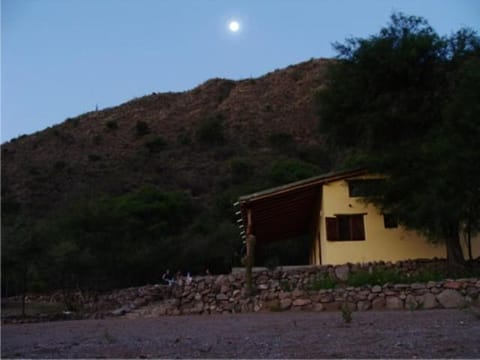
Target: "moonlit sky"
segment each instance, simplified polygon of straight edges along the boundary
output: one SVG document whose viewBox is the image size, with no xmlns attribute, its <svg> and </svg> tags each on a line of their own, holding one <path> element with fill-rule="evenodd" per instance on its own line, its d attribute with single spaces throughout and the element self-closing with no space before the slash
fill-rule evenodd
<svg viewBox="0 0 480 360">
<path fill-rule="evenodd" d="M 467 26 L 480 31 L 480 0 L 238 0 L 2 0 L 1 29 L 1 141 L 4 142 L 23 134 L 30 134 L 86 112 L 118 105 L 128 100 L 155 92 L 186 91 L 213 77 L 238 79 L 261 76 L 268 72 L 314 58 L 335 56 L 330 43 L 350 37 L 364 37 L 377 33 L 388 21 L 392 11 L 401 11 L 409 15 L 424 16 L 440 35 L 448 35 L 462 27 Z M 240 23 L 239 32 L 231 32 L 227 26 L 233 19 Z"/>
</svg>

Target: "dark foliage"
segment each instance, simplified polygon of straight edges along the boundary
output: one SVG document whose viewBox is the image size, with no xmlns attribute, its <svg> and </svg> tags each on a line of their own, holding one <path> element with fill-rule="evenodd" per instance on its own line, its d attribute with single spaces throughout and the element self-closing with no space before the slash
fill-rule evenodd
<svg viewBox="0 0 480 360">
<path fill-rule="evenodd" d="M 150 129 L 147 123 L 143 121 L 139 120 L 138 122 L 137 120 L 135 127 L 136 135 L 139 137 L 141 137 L 146 135 L 150 133 Z"/>
<path fill-rule="evenodd" d="M 329 68 L 327 88 L 317 95 L 321 128 L 326 131 L 333 147 L 345 147 L 351 151 L 350 164 L 367 167 L 371 172 L 385 175 L 387 180 L 381 190 L 381 195 L 370 199 L 385 211 L 394 215 L 406 226 L 423 232 L 433 240 L 446 242 L 449 261 L 452 267 L 464 263 L 458 234 L 466 227 L 470 233 L 478 230 L 478 220 L 480 216 L 480 182 L 478 142 L 480 138 L 479 78 L 480 70 L 480 38 L 472 31 L 463 29 L 449 37 L 440 37 L 424 19 L 396 13 L 392 15 L 390 23 L 377 34 L 366 39 L 348 39 L 345 44 L 335 44 L 339 59 Z"/>
<path fill-rule="evenodd" d="M 204 144 L 211 145 L 222 145 L 225 141 L 223 121 L 224 121 L 224 117 L 221 115 L 216 115 L 205 118 L 200 124 L 196 132 L 196 137 L 199 142 Z"/>
</svg>

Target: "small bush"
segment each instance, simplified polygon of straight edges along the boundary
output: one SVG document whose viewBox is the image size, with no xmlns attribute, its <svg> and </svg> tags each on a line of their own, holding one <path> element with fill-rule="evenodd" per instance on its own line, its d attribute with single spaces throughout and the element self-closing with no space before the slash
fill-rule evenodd
<svg viewBox="0 0 480 360">
<path fill-rule="evenodd" d="M 56 161 L 54 165 L 54 170 L 59 171 L 65 168 L 66 166 L 66 165 L 65 161 L 59 160 L 60 161 Z"/>
<path fill-rule="evenodd" d="M 150 130 L 148 124 L 145 122 L 140 120 L 136 122 L 135 129 L 137 136 L 141 137 L 146 135 L 150 133 Z"/>
<path fill-rule="evenodd" d="M 446 276 L 446 274 L 441 274 L 443 273 L 437 270 L 427 269 L 423 269 L 409 277 L 408 282 L 412 283 L 415 282 L 422 282 L 420 283 L 431 281 L 439 281 L 443 280 Z"/>
<path fill-rule="evenodd" d="M 265 262 L 265 266 L 266 266 L 268 270 L 273 271 L 280 265 L 280 262 L 277 256 L 271 256 L 273 257 L 269 257 Z"/>
<path fill-rule="evenodd" d="M 73 118 L 75 119 L 69 118 L 68 117 L 65 121 L 71 125 L 71 126 L 75 128 L 78 127 L 79 123 L 79 122 L 78 118 Z"/>
<path fill-rule="evenodd" d="M 231 180 L 233 184 L 240 184 L 248 181 L 254 172 L 254 166 L 251 160 L 247 158 L 235 158 L 230 161 L 229 166 L 230 168 Z"/>
<path fill-rule="evenodd" d="M 167 147 L 167 144 L 165 140 L 160 136 L 155 136 L 153 137 L 148 139 L 145 143 L 145 147 L 152 153 L 159 152 L 163 150 Z"/>
<path fill-rule="evenodd" d="M 284 279 L 280 281 L 280 288 L 285 292 L 290 292 L 294 289 L 293 288 L 289 281 Z"/>
<path fill-rule="evenodd" d="M 177 136 L 177 140 L 179 144 L 183 145 L 187 145 L 187 146 L 192 144 L 192 139 L 190 133 L 183 132 Z"/>
<path fill-rule="evenodd" d="M 114 120 L 110 120 L 105 123 L 105 126 L 108 131 L 109 130 L 116 130 L 118 129 L 118 125 L 116 121 Z"/>
<path fill-rule="evenodd" d="M 316 291 L 324 289 L 333 289 L 337 286 L 337 282 L 332 278 L 330 274 L 325 274 L 321 275 L 318 275 L 314 277 L 314 279 L 309 282 L 306 287 L 307 290 Z"/>
<path fill-rule="evenodd" d="M 200 124 L 196 132 L 196 137 L 199 142 L 210 145 L 221 145 L 225 143 L 223 120 L 223 116 L 219 115 L 211 116 L 203 120 Z"/>
<path fill-rule="evenodd" d="M 231 158 L 236 154 L 236 150 L 234 146 L 228 146 L 226 143 L 225 145 L 217 147 L 212 154 L 214 159 L 218 161 L 223 161 Z"/>
<path fill-rule="evenodd" d="M 286 160 L 279 160 L 273 163 L 270 172 L 269 178 L 273 185 L 279 185 L 304 179 L 314 176 L 319 174 L 320 170 L 317 166 L 298 160 L 288 159 Z"/>
<path fill-rule="evenodd" d="M 96 145 L 100 145 L 102 143 L 103 139 L 101 135 L 95 135 L 92 140 L 93 144 Z"/>
<path fill-rule="evenodd" d="M 297 153 L 300 159 L 306 162 L 314 164 L 320 168 L 324 172 L 329 171 L 332 167 L 332 161 L 330 153 L 324 149 L 324 147 L 317 145 L 306 145 L 298 148 Z"/>
<path fill-rule="evenodd" d="M 269 311 L 274 312 L 281 312 L 282 310 L 280 302 L 278 299 L 270 301 L 266 304 Z"/>
<path fill-rule="evenodd" d="M 372 271 L 362 270 L 351 274 L 346 283 L 350 286 L 359 287 L 368 285 L 372 286 L 377 285 L 382 285 L 386 283 L 404 283 L 405 278 L 406 277 L 393 270 L 379 269 L 375 269 Z"/>
<path fill-rule="evenodd" d="M 22 139 L 26 138 L 28 135 L 24 134 L 21 135 L 20 135 L 17 137 L 12 139 L 11 142 L 15 142 Z"/>
<path fill-rule="evenodd" d="M 268 142 L 272 148 L 273 148 L 277 151 L 283 153 L 288 153 L 290 154 L 296 151 L 296 144 L 292 136 L 292 135 L 285 133 L 274 133 L 276 134 L 271 134 L 268 138 Z"/>
<path fill-rule="evenodd" d="M 89 160 L 93 162 L 95 162 L 101 160 L 101 156 L 96 154 L 89 154 L 88 157 Z"/>
<path fill-rule="evenodd" d="M 342 317 L 345 323 L 351 323 L 352 319 L 352 311 L 349 307 L 348 304 L 344 303 L 341 308 Z"/>
</svg>

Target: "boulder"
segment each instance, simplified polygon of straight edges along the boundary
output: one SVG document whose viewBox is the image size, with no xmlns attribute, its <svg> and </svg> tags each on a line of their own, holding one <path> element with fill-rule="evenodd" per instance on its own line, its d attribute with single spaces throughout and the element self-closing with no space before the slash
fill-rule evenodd
<svg viewBox="0 0 480 360">
<path fill-rule="evenodd" d="M 320 302 L 324 303 L 328 303 L 333 301 L 334 299 L 334 297 L 332 293 L 324 293 L 326 294 L 322 294 L 320 298 Z"/>
<path fill-rule="evenodd" d="M 386 303 L 385 298 L 378 297 L 378 298 L 373 299 L 372 304 L 372 309 L 375 310 L 380 310 L 385 308 Z"/>
<path fill-rule="evenodd" d="M 136 299 L 135 299 L 133 303 L 135 307 L 141 307 L 147 305 L 148 301 L 145 298 L 141 297 Z"/>
<path fill-rule="evenodd" d="M 305 295 L 305 291 L 299 289 L 295 289 L 292 293 L 292 297 L 295 298 L 299 298 Z"/>
<path fill-rule="evenodd" d="M 457 291 L 452 289 L 447 289 L 445 290 L 444 290 L 439 294 L 436 297 L 439 303 L 445 308 L 458 308 L 464 305 L 465 304 L 465 300 L 463 296 Z"/>
<path fill-rule="evenodd" d="M 330 302 L 328 303 L 324 303 L 322 304 L 324 307 L 326 311 L 338 311 L 341 307 L 341 303 L 339 302 Z"/>
<path fill-rule="evenodd" d="M 406 296 L 405 303 L 405 308 L 409 310 L 414 310 L 418 309 L 419 305 L 419 302 L 418 302 L 416 297 L 410 294 Z"/>
<path fill-rule="evenodd" d="M 393 310 L 398 310 L 403 309 L 403 301 L 399 298 L 395 296 L 387 296 L 386 299 L 386 303 L 385 305 L 386 309 Z"/>
<path fill-rule="evenodd" d="M 293 301 L 293 306 L 303 306 L 311 304 L 311 300 L 310 299 L 306 299 L 298 298 Z"/>
<path fill-rule="evenodd" d="M 199 314 L 203 312 L 204 306 L 203 302 L 197 302 L 190 310 L 191 313 L 195 314 Z"/>
<path fill-rule="evenodd" d="M 426 285 L 422 283 L 414 283 L 410 285 L 411 289 L 413 290 L 417 290 L 426 288 Z"/>
<path fill-rule="evenodd" d="M 167 313 L 167 307 L 166 307 L 163 305 L 157 305 L 159 306 L 155 306 L 151 311 L 151 313 L 152 317 L 156 317 L 166 315 Z"/>
<path fill-rule="evenodd" d="M 281 310 L 286 310 L 290 308 L 292 304 L 292 300 L 288 298 L 285 298 L 280 301 L 280 306 Z"/>
<path fill-rule="evenodd" d="M 463 284 L 457 281 L 446 281 L 444 285 L 442 286 L 446 289 L 461 289 Z"/>
<path fill-rule="evenodd" d="M 348 265 L 341 265 L 343 266 L 339 266 L 335 267 L 334 274 L 335 272 L 335 277 L 340 281 L 344 282 L 348 280 L 349 276 L 349 269 Z"/>
<path fill-rule="evenodd" d="M 357 309 L 360 311 L 365 311 L 370 309 L 372 305 L 370 301 L 366 300 L 360 300 L 362 301 L 358 301 L 357 305 Z"/>
<path fill-rule="evenodd" d="M 129 306 L 125 305 L 127 306 L 123 306 L 112 311 L 111 312 L 112 315 L 116 316 L 120 316 L 125 314 L 131 311 Z"/>
<path fill-rule="evenodd" d="M 229 300 L 228 299 L 228 298 L 225 294 L 221 293 L 216 295 L 216 300 L 221 301 Z"/>
<path fill-rule="evenodd" d="M 479 297 L 480 289 L 479 289 L 475 287 L 471 286 L 467 288 L 466 293 L 473 299 L 477 299 Z"/>
</svg>

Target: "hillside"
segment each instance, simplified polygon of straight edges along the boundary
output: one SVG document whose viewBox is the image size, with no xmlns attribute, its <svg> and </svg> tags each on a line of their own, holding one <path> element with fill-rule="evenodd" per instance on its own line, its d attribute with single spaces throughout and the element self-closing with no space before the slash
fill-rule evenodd
<svg viewBox="0 0 480 360">
<path fill-rule="evenodd" d="M 2 145 L 2 192 L 7 201 L 19 204 L 24 212 L 47 211 L 87 192 L 120 193 L 149 182 L 165 188 L 180 188 L 191 191 L 193 196 L 209 195 L 213 186 L 229 176 L 226 164 L 229 159 L 254 153 L 252 160 L 256 166 L 265 165 L 279 152 L 272 144 L 272 136 L 289 134 L 296 144 L 308 149 L 321 144 L 321 138 L 316 131 L 317 120 L 312 107 L 312 93 L 322 85 L 326 60 L 313 60 L 278 70 L 256 79 L 236 81 L 212 79 L 190 91 L 179 93 L 151 94 L 105 110 L 87 113 L 29 136 L 23 136 Z M 222 117 L 225 141 L 220 144 L 199 143 L 195 135 L 204 120 L 215 116 Z M 144 134 L 136 128 L 138 122 L 146 124 Z M 162 143 L 155 149 L 155 141 Z"/>
<path fill-rule="evenodd" d="M 162 192 L 180 191 L 188 195 L 195 209 L 186 224 L 197 222 L 202 226 L 203 240 L 191 240 L 200 233 L 198 229 L 177 229 L 175 237 L 187 237 L 189 242 L 208 243 L 206 238 L 227 244 L 215 255 L 217 259 L 229 257 L 228 253 L 240 243 L 231 205 L 239 195 L 247 193 L 330 170 L 332 160 L 325 150 L 321 136 L 317 131 L 317 120 L 312 99 L 314 92 L 323 86 L 326 66 L 330 60 L 312 59 L 312 60 L 269 73 L 259 78 L 236 81 L 221 79 L 212 79 L 189 91 L 178 93 L 154 93 L 111 108 L 87 113 L 31 135 L 20 137 L 2 145 L 2 225 L 7 243 L 17 242 L 19 228 L 31 233 L 29 226 L 41 220 L 46 222 L 48 228 L 56 228 L 52 221 L 68 214 L 78 203 L 97 199 L 101 194 L 113 197 L 131 193 L 149 184 Z"/>
</svg>

